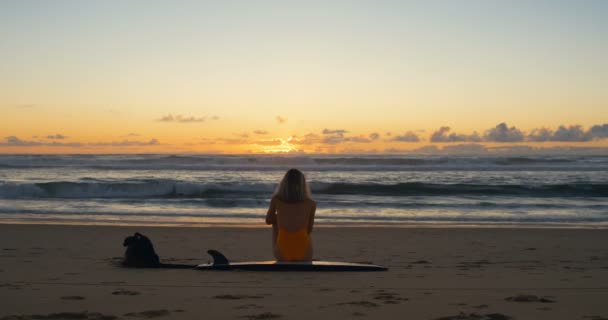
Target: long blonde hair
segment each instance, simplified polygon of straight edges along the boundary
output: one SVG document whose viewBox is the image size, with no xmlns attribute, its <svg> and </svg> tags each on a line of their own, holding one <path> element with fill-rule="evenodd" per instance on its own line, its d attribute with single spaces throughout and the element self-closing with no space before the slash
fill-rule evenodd
<svg viewBox="0 0 608 320">
<path fill-rule="evenodd" d="M 308 199 L 312 199 L 311 192 L 307 183 L 304 174 L 300 170 L 292 168 L 286 172 L 284 176 L 278 185 L 274 193 L 273 197 L 278 197 L 282 201 L 290 203 L 299 202 Z"/>
</svg>

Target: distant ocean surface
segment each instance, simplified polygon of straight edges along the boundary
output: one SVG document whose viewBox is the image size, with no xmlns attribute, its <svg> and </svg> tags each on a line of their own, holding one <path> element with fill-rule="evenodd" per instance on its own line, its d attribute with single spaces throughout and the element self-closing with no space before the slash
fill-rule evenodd
<svg viewBox="0 0 608 320">
<path fill-rule="evenodd" d="M 237 156 L 201 155 L 0 155 L 0 222 L 159 225 L 237 224 L 261 225 L 263 221 L 269 200 L 278 182 L 286 170 L 293 167 L 301 169 L 307 176 L 318 208 L 316 221 L 320 224 L 396 225 L 415 224 L 494 225 L 544 225 L 608 227 L 608 156 L 528 156 L 516 157 L 494 156 Z"/>
</svg>

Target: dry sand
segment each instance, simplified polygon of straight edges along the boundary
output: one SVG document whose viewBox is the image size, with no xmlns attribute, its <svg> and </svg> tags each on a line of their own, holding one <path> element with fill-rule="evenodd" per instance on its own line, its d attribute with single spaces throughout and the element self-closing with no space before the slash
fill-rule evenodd
<svg viewBox="0 0 608 320">
<path fill-rule="evenodd" d="M 205 251 L 210 248 L 219 249 L 233 260 L 266 260 L 271 258 L 269 229 L 255 228 L 204 228 L 25 225 L 0 225 L 0 319 L 335 319 L 349 318 L 402 319 L 608 319 L 608 230 L 476 228 L 317 228 L 314 233 L 316 259 L 377 263 L 391 267 L 388 272 L 366 273 L 272 273 L 120 268 L 114 264 L 123 253 L 122 239 L 136 230 L 150 236 L 162 261 L 176 263 L 201 263 L 209 261 Z"/>
</svg>

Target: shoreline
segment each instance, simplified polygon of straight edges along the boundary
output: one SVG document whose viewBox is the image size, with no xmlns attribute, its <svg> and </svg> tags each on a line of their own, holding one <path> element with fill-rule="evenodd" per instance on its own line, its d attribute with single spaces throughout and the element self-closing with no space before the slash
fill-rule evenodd
<svg viewBox="0 0 608 320">
<path fill-rule="evenodd" d="M 416 223 L 372 224 L 350 223 L 316 223 L 314 228 L 363 228 L 408 229 L 555 229 L 592 230 L 608 230 L 608 224 L 602 225 L 561 224 L 557 223 L 551 224 L 547 223 L 541 224 L 491 224 L 437 223 L 430 222 L 428 223 Z M 44 222 L 38 221 L 23 221 L 11 220 L 13 221 L 2 220 L 0 225 L 37 225 L 41 226 L 50 225 L 81 226 L 114 227 L 126 227 L 191 228 L 230 228 L 263 229 L 270 227 L 262 223 L 257 224 L 245 223 L 193 223 L 189 224 L 177 223 L 110 223 L 88 222 L 79 221 L 75 222 L 57 221 L 48 221 Z"/>
</svg>

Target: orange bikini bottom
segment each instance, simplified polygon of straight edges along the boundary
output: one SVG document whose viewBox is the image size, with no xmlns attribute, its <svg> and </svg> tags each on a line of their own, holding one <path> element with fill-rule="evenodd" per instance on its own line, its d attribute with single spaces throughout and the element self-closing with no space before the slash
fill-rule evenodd
<svg viewBox="0 0 608 320">
<path fill-rule="evenodd" d="M 276 242 L 276 246 L 283 261 L 302 261 L 307 259 L 307 254 L 310 247 L 310 237 L 306 227 L 294 232 L 290 232 L 283 229 L 279 229 Z"/>
</svg>

